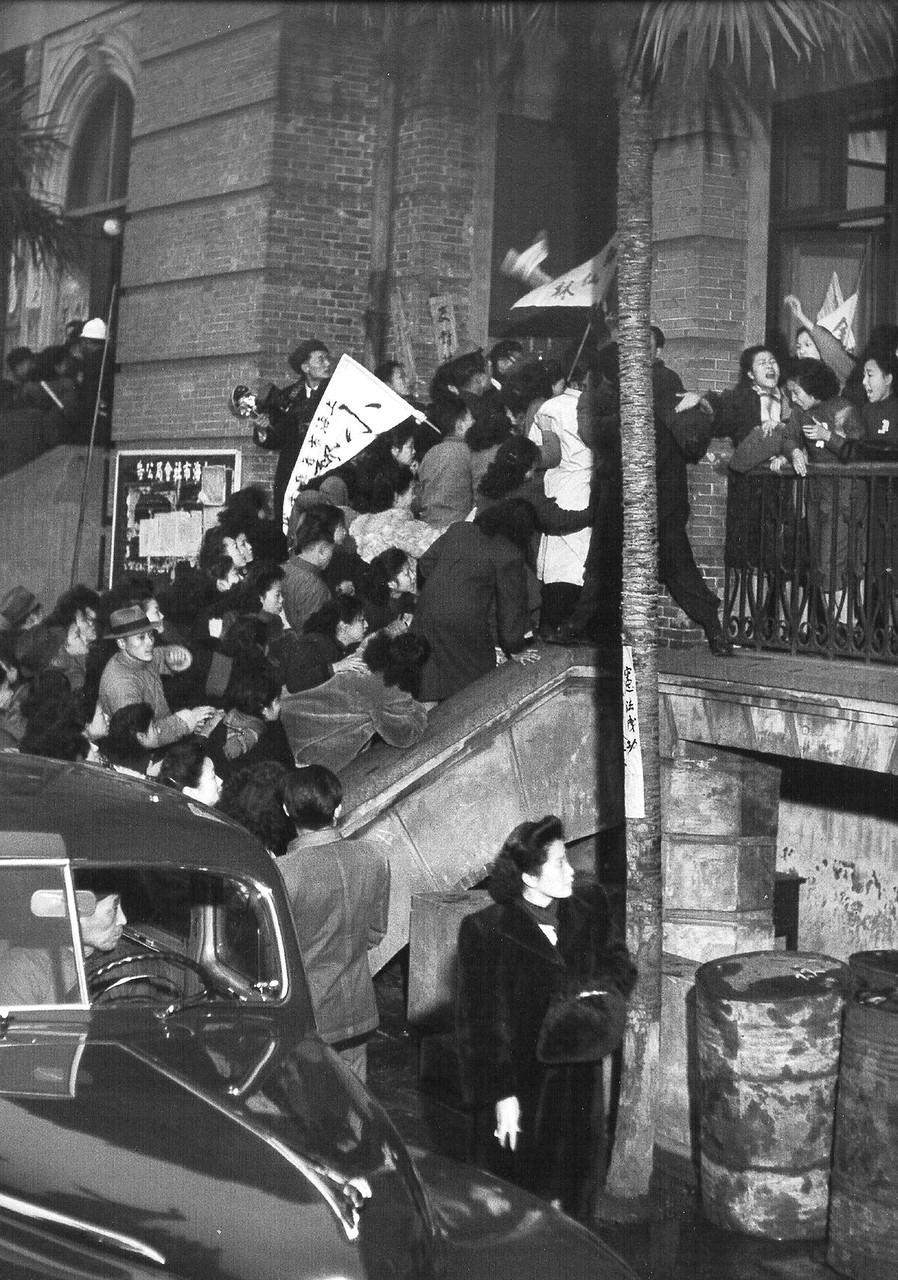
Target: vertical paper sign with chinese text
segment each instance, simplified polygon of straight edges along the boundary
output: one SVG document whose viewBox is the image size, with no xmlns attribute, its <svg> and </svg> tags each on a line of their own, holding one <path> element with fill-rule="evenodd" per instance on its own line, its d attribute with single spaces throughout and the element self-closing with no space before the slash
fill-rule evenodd
<svg viewBox="0 0 898 1280">
<path fill-rule="evenodd" d="M 441 364 L 453 358 L 457 349 L 457 338 L 455 314 L 452 298 L 448 295 L 432 295 L 429 300 L 437 357 L 437 362 Z"/>
<path fill-rule="evenodd" d="M 638 710 L 638 700 L 632 650 L 630 646 L 624 645 L 622 649 L 622 679 L 624 779 L 625 818 L 645 818 L 644 785 Z"/>
</svg>

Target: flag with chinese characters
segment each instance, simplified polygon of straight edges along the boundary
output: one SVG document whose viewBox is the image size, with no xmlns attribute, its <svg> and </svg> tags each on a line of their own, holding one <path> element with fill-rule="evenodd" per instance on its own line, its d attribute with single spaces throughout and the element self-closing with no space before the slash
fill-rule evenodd
<svg viewBox="0 0 898 1280">
<path fill-rule="evenodd" d="M 632 646 L 622 645 L 622 681 L 624 765 L 624 808 L 626 818 L 645 818 L 644 780 L 639 723 L 638 700 Z"/>
<path fill-rule="evenodd" d="M 422 420 L 424 416 L 361 364 L 345 353 L 340 359 L 311 421 L 286 490 L 282 515 L 285 528 L 297 494 L 308 481 L 338 467 L 359 453 L 378 435 L 386 432 L 410 417 Z"/>
<path fill-rule="evenodd" d="M 611 285 L 617 266 L 618 237 L 616 233 L 593 258 L 580 266 L 533 290 L 513 304 L 513 308 L 546 307 L 589 307 L 603 301 Z"/>
</svg>

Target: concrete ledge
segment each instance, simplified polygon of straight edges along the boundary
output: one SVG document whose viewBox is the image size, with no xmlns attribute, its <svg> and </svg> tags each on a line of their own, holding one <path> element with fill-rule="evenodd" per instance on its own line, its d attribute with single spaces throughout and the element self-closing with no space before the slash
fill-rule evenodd
<svg viewBox="0 0 898 1280">
<path fill-rule="evenodd" d="M 751 653 L 721 661 L 703 650 L 665 651 L 659 653 L 660 737 L 662 757 L 673 758 L 679 741 L 690 741 L 772 755 L 816 761 L 884 773 L 898 772 L 898 670 L 883 666 L 861 666 L 852 663 Z"/>
<path fill-rule="evenodd" d="M 602 748 L 600 758 L 593 763 L 600 772 L 597 782 L 603 809 L 598 824 L 588 830 L 568 833 L 572 840 L 623 821 L 622 796 L 614 789 L 622 768 L 616 704 L 618 674 L 597 665 L 595 649 L 540 646 L 541 662 L 526 666 L 508 663 L 438 706 L 429 716 L 427 732 L 418 744 L 405 750 L 378 743 L 357 759 L 343 773 L 345 815 L 341 827 L 346 835 L 358 834 L 374 815 L 417 786 L 440 766 L 481 750 L 489 736 L 502 732 L 510 722 L 553 700 L 576 692 L 579 701 L 593 698 Z"/>
</svg>

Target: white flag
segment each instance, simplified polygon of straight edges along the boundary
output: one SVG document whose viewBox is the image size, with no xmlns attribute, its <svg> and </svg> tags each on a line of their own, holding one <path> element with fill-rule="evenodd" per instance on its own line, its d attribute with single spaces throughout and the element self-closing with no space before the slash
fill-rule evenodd
<svg viewBox="0 0 898 1280">
<path fill-rule="evenodd" d="M 344 353 L 329 381 L 310 424 L 286 489 L 282 517 L 285 530 L 296 496 L 306 482 L 339 466 L 360 452 L 378 435 L 386 432 L 410 417 L 424 421 L 424 416 L 361 364 Z"/>
<path fill-rule="evenodd" d="M 532 287 L 550 283 L 552 278 L 540 268 L 548 253 L 547 232 L 541 231 L 533 244 L 520 254 L 512 248 L 508 251 L 500 267 L 503 274 L 518 279 Z"/>
<path fill-rule="evenodd" d="M 828 314 L 818 315 L 817 323 L 830 332 L 837 338 L 846 351 L 853 352 L 856 348 L 856 343 L 853 326 L 858 300 L 858 295 L 857 291 Z"/>
<path fill-rule="evenodd" d="M 535 289 L 515 302 L 512 308 L 537 307 L 588 307 L 602 302 L 608 291 L 616 271 L 617 261 L 618 237 L 616 232 L 605 246 L 592 258 L 578 267 Z"/>
<path fill-rule="evenodd" d="M 837 271 L 833 271 L 823 300 L 818 311 L 816 319 L 817 323 L 822 323 L 823 318 L 836 311 L 843 304 L 843 295 Z"/>
</svg>

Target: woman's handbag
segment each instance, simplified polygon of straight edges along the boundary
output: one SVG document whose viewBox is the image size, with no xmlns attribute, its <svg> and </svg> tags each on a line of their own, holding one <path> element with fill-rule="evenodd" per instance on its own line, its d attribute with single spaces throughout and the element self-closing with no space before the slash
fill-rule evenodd
<svg viewBox="0 0 898 1280">
<path fill-rule="evenodd" d="M 698 463 L 705 454 L 713 437 L 714 419 L 699 407 L 672 414 L 667 426 L 688 463 Z"/>
<path fill-rule="evenodd" d="M 601 988 L 570 994 L 560 994 L 553 997 L 545 1015 L 538 1038 L 536 1052 L 537 1059 L 544 1064 L 559 1064 L 597 1061 L 614 1051 L 622 1040 L 626 1021 L 626 1000 L 617 992 Z"/>
</svg>

